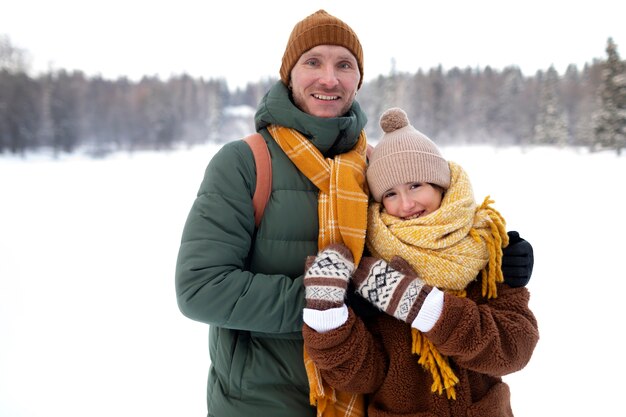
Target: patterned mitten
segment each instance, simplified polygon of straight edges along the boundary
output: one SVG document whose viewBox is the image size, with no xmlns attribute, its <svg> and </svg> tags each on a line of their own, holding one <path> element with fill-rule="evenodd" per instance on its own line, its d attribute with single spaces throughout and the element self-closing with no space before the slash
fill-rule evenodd
<svg viewBox="0 0 626 417">
<path fill-rule="evenodd" d="M 363 257 L 354 275 L 353 280 L 357 293 L 384 312 L 410 324 L 414 321 L 432 287 L 424 283 L 405 260 L 399 257 L 394 257 L 389 264 L 381 259 L 369 257 Z"/>
<path fill-rule="evenodd" d="M 339 244 L 331 244 L 319 252 L 316 257 L 311 256 L 307 258 L 304 280 L 306 303 L 306 308 L 321 310 L 326 310 L 332 308 L 341 307 L 344 303 L 346 291 L 349 279 L 355 268 L 351 251 L 346 246 Z"/>
</svg>

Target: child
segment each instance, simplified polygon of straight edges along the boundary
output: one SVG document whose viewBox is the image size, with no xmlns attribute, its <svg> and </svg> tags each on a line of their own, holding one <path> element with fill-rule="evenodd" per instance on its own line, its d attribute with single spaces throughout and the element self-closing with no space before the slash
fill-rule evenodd
<svg viewBox="0 0 626 417">
<path fill-rule="evenodd" d="M 367 243 L 373 257 L 364 257 L 356 270 L 349 251 L 339 245 L 330 245 L 309 261 L 304 279 L 307 307 L 304 311 L 304 336 L 308 354 L 318 368 L 323 381 L 340 390 L 368 394 L 368 416 L 512 416 L 509 388 L 500 377 L 522 369 L 529 360 L 539 337 L 535 318 L 528 307 L 529 293 L 526 288 L 512 288 L 502 283 L 501 263 L 502 249 L 508 242 L 502 217 L 492 208 L 488 197 L 480 207 L 475 203 L 469 178 L 459 165 L 445 161 L 432 141 L 411 126 L 405 113 L 399 109 L 390 109 L 380 118 L 384 136 L 372 153 L 367 173 L 368 184 L 374 202 L 369 209 Z M 383 313 L 372 316 L 358 316 L 345 304 L 344 297 L 351 275 L 356 292 Z"/>
</svg>

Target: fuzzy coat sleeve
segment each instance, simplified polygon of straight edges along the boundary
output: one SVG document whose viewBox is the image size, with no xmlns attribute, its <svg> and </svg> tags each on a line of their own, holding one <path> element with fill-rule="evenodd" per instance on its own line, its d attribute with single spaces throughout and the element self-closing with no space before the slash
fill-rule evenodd
<svg viewBox="0 0 626 417">
<path fill-rule="evenodd" d="M 383 381 L 388 364 L 381 342 L 381 338 L 374 334 L 366 328 L 362 320 L 350 308 L 347 322 L 340 327 L 325 333 L 319 333 L 305 324 L 303 328 L 303 334 L 306 347 L 310 356 L 320 370 L 325 380 L 337 388 L 351 392 L 368 393 L 375 392 Z"/>
<path fill-rule="evenodd" d="M 529 361 L 539 338 L 538 324 L 535 317 L 528 305 L 530 294 L 526 288 L 511 288 L 505 285 L 498 285 L 498 297 L 487 301 L 479 297 L 480 285 L 473 284 L 469 287 L 467 297 L 456 297 L 446 293 L 442 315 L 433 328 L 426 335 L 442 354 L 449 356 L 462 368 L 472 371 L 493 376 L 501 376 L 521 370 Z"/>
</svg>

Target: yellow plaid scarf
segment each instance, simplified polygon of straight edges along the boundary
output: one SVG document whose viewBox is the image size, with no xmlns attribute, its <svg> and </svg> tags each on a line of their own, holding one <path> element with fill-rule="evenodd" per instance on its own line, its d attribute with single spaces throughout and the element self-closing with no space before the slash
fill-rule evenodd
<svg viewBox="0 0 626 417">
<path fill-rule="evenodd" d="M 361 132 L 357 143 L 351 151 L 326 159 L 317 148 L 304 136 L 295 130 L 275 125 L 269 125 L 268 131 L 297 168 L 319 188 L 318 205 L 319 226 L 318 247 L 323 248 L 332 243 L 343 243 L 352 251 L 355 264 L 359 263 L 364 248 L 367 219 L 367 211 L 368 199 L 365 182 L 366 152 L 366 140 L 365 133 Z"/>
<path fill-rule="evenodd" d="M 333 158 L 325 158 L 317 148 L 304 136 L 296 130 L 276 125 L 269 125 L 268 130 L 277 143 L 298 169 L 319 188 L 318 205 L 319 226 L 318 247 L 323 248 L 332 243 L 343 243 L 351 250 L 356 265 L 360 260 L 364 250 L 368 199 L 365 182 L 366 152 L 367 143 L 364 131 L 360 135 L 356 145 L 351 151 L 338 155 Z M 364 396 L 338 391 L 324 382 L 318 369 L 308 355 L 305 345 L 304 360 L 310 387 L 310 404 L 317 406 L 317 417 L 360 417 L 365 415 Z"/>
<path fill-rule="evenodd" d="M 488 298 L 497 298 L 496 282 L 503 282 L 501 267 L 502 249 L 508 245 L 505 222 L 499 212 L 490 206 L 493 202 L 488 196 L 479 207 L 475 202 L 472 187 L 466 172 L 457 164 L 449 162 L 451 173 L 451 183 L 443 198 L 440 208 L 427 216 L 409 220 L 403 220 L 385 213 L 379 203 L 372 204 L 368 213 L 367 245 L 373 255 L 388 261 L 397 255 L 405 259 L 426 283 L 464 297 L 464 289 L 480 272 L 482 279 L 482 294 Z M 446 388 L 448 398 L 455 398 L 454 386 L 458 381 L 449 365 L 448 358 L 440 354 L 432 343 L 414 328 L 412 351 L 420 355 L 419 363 L 432 373 L 434 380 L 432 390 L 440 394 Z"/>
</svg>

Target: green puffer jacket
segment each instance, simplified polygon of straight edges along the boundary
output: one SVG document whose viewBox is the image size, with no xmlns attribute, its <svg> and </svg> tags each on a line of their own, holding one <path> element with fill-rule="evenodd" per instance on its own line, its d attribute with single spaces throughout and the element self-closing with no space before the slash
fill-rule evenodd
<svg viewBox="0 0 626 417">
<path fill-rule="evenodd" d="M 271 123 L 296 129 L 307 136 L 324 155 L 331 156 L 348 151 L 354 146 L 367 119 L 356 102 L 345 117 L 324 119 L 305 114 L 291 103 L 286 86 L 278 81 L 263 98 L 255 118 L 257 130 L 265 137 L 271 154 L 273 178 L 272 192 L 261 223 L 256 233 L 251 199 L 256 185 L 255 165 L 251 151 L 243 141 L 237 140 L 226 144 L 211 160 L 185 225 L 176 268 L 176 291 L 179 308 L 185 316 L 210 325 L 209 337 L 210 367 L 207 393 L 208 417 L 265 416 L 280 417 L 315 416 L 315 409 L 309 405 L 309 389 L 303 361 L 302 312 L 304 305 L 304 290 L 302 279 L 305 257 L 317 253 L 318 218 L 317 211 L 317 189 L 290 161 L 265 129 Z"/>
</svg>

